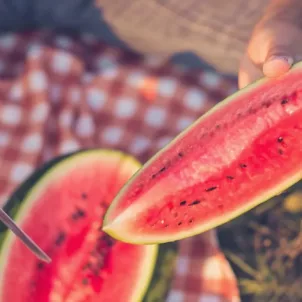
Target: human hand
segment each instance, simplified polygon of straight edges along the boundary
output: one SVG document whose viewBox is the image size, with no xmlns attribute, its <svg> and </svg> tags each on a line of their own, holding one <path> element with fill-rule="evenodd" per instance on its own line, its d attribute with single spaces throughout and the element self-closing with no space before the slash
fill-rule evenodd
<svg viewBox="0 0 302 302">
<path fill-rule="evenodd" d="M 302 60 L 302 0 L 271 0 L 264 15 L 255 27 L 240 66 L 238 77 L 238 84 L 240 89 L 254 81 L 264 76 L 271 77 L 277 77 L 287 72 L 293 63 Z"/>
</svg>

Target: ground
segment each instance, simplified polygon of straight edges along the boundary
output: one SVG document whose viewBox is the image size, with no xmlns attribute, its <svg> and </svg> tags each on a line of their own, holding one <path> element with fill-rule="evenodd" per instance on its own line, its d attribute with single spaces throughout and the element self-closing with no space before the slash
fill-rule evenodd
<svg viewBox="0 0 302 302">
<path fill-rule="evenodd" d="M 264 203 L 253 210 L 226 224 L 219 228 L 218 231 L 221 246 L 229 260 L 238 279 L 241 295 L 242 302 L 287 302 L 302 301 L 302 181 L 282 194 Z"/>
</svg>

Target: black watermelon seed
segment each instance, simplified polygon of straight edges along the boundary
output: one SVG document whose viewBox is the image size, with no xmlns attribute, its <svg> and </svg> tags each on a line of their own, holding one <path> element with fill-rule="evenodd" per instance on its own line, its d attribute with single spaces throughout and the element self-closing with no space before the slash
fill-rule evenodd
<svg viewBox="0 0 302 302">
<path fill-rule="evenodd" d="M 188 205 L 191 206 L 196 205 L 200 203 L 200 200 L 196 200 L 191 203 Z"/>
<path fill-rule="evenodd" d="M 277 141 L 280 143 L 283 142 L 283 137 L 279 136 L 281 137 L 278 137 Z"/>
<path fill-rule="evenodd" d="M 226 176 L 227 179 L 232 180 L 235 178 L 232 176 Z"/>
<path fill-rule="evenodd" d="M 114 245 L 115 241 L 108 236 L 104 236 L 103 239 L 107 246 L 110 247 Z"/>
<path fill-rule="evenodd" d="M 217 186 L 212 186 L 214 187 L 210 187 L 205 190 L 207 192 L 213 191 L 213 190 L 217 189 Z"/>
<path fill-rule="evenodd" d="M 106 240 L 107 247 L 111 247 L 114 246 L 115 242 L 112 240 L 108 240 L 107 242 Z"/>
<path fill-rule="evenodd" d="M 156 173 L 152 175 L 152 179 L 156 178 L 158 175 L 159 174 L 165 171 L 166 169 L 166 167 L 161 168 L 157 173 Z"/>
<path fill-rule="evenodd" d="M 240 165 L 241 168 L 246 168 L 248 166 L 246 164 L 242 163 Z"/>
<path fill-rule="evenodd" d="M 267 108 L 269 108 L 271 106 L 271 102 L 267 101 L 269 102 L 263 102 L 262 105 Z"/>
<path fill-rule="evenodd" d="M 282 149 L 278 149 L 278 152 L 281 156 L 283 154 L 283 150 Z"/>
<path fill-rule="evenodd" d="M 82 199 L 87 199 L 88 195 L 87 197 L 87 193 L 82 193 L 81 196 Z"/>
<path fill-rule="evenodd" d="M 61 244 L 65 241 L 66 237 L 66 234 L 64 232 L 60 232 L 58 236 L 55 241 L 55 245 L 58 246 L 63 245 Z"/>
<path fill-rule="evenodd" d="M 179 152 L 178 155 L 179 157 L 183 157 L 184 156 L 183 152 Z"/>
<path fill-rule="evenodd" d="M 281 105 L 284 105 L 288 103 L 288 99 L 286 98 L 285 98 L 281 101 Z"/>
<path fill-rule="evenodd" d="M 107 205 L 105 201 L 103 201 L 99 203 L 100 207 L 103 208 L 107 208 Z"/>
<path fill-rule="evenodd" d="M 38 262 L 37 267 L 39 270 L 43 269 L 44 267 L 44 263 L 40 262 Z"/>
<path fill-rule="evenodd" d="M 180 202 L 180 205 L 183 206 L 186 204 L 186 201 L 184 200 Z"/>
<path fill-rule="evenodd" d="M 81 218 L 85 217 L 86 214 L 85 211 L 79 208 L 77 208 L 75 212 L 72 214 L 72 218 L 73 220 L 77 220 Z"/>
</svg>

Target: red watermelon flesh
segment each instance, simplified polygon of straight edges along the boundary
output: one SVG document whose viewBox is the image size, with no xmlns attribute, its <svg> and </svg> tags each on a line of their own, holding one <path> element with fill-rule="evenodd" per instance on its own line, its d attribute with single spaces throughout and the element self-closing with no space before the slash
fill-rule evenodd
<svg viewBox="0 0 302 302">
<path fill-rule="evenodd" d="M 16 220 L 22 227 L 51 257 L 53 262 L 49 265 L 41 262 L 20 242 L 12 236 L 1 255 L 4 268 L 1 273 L 1 288 L 0 301 L 6 302 L 10 301 L 19 302 L 30 301 L 34 302 L 61 301 L 67 302 L 112 301 L 116 302 L 139 301 L 145 290 L 151 277 L 157 250 L 156 246 L 140 246 L 119 242 L 111 238 L 101 230 L 104 213 L 114 196 L 120 188 L 138 168 L 139 164 L 132 159 L 117 152 L 101 151 L 92 151 L 73 156 L 56 166 L 39 181 L 35 185 L 24 202 L 24 206 Z"/>
<path fill-rule="evenodd" d="M 215 227 L 239 215 L 282 191 L 301 179 L 302 167 L 302 62 L 284 76 L 274 80 L 263 79 L 234 94 L 216 106 L 187 129 L 146 163 L 143 167 L 124 187 L 115 198 L 105 217 L 104 230 L 112 236 L 126 242 L 139 243 L 158 243 L 176 240 L 191 236 Z"/>
</svg>

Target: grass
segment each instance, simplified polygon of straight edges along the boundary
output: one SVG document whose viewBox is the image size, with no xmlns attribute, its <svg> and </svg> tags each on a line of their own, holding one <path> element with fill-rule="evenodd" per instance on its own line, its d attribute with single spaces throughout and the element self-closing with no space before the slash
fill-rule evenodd
<svg viewBox="0 0 302 302">
<path fill-rule="evenodd" d="M 302 181 L 287 192 L 272 199 L 257 207 L 253 210 L 226 224 L 219 228 L 218 233 L 222 249 L 226 255 L 238 279 L 241 295 L 242 302 L 294 302 L 302 301 Z"/>
</svg>

